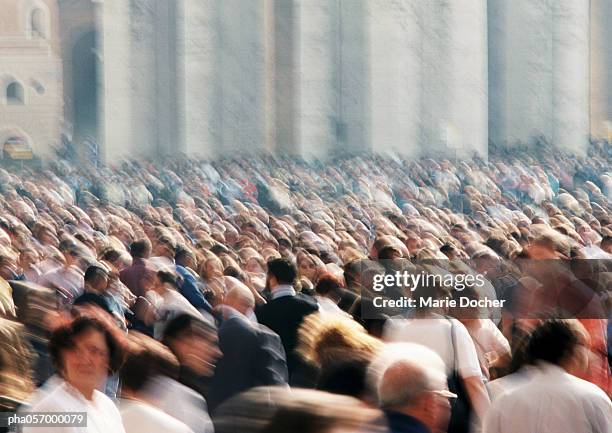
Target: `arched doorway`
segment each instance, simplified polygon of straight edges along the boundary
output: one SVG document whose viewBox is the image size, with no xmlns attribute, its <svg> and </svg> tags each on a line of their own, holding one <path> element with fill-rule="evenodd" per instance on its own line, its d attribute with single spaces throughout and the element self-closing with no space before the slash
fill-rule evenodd
<svg viewBox="0 0 612 433">
<path fill-rule="evenodd" d="M 0 131 L 0 159 L 5 161 L 30 160 L 34 157 L 33 152 L 31 139 L 24 131 L 17 127 L 13 127 L 11 128 L 7 128 Z"/>
<path fill-rule="evenodd" d="M 96 31 L 93 30 L 86 33 L 77 40 L 72 50 L 72 68 L 73 122 L 74 126 L 73 141 L 79 144 L 85 140 L 97 140 L 98 134 L 98 61 L 96 52 L 97 44 L 97 38 Z"/>
</svg>

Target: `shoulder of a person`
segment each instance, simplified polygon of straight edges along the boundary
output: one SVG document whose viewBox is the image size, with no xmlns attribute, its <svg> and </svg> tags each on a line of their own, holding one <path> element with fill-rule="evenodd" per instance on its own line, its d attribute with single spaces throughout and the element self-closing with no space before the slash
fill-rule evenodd
<svg viewBox="0 0 612 433">
<path fill-rule="evenodd" d="M 317 302 L 313 297 L 306 295 L 302 293 L 298 293 L 293 297 L 295 301 L 299 301 L 301 303 L 306 306 L 312 307 L 313 310 L 317 310 L 319 308 Z"/>
<path fill-rule="evenodd" d="M 66 397 L 70 394 L 67 394 L 62 383 L 60 382 L 43 394 L 34 395 L 32 402 L 25 407 L 23 411 L 26 412 L 47 412 L 64 411 L 68 408 L 64 406 L 66 402 Z"/>
<path fill-rule="evenodd" d="M 566 373 L 567 379 L 571 382 L 572 392 L 575 396 L 581 398 L 587 403 L 591 404 L 604 402 L 608 407 L 612 407 L 612 402 L 603 390 L 596 385 L 583 379 L 577 377 L 568 373 Z"/>
<path fill-rule="evenodd" d="M 145 404 L 134 404 L 130 403 L 120 409 L 121 415 L 125 422 L 129 418 L 134 417 L 136 421 L 144 422 L 143 426 L 154 426 L 157 430 L 181 433 L 193 433 L 189 427 L 179 420 L 159 409 L 151 405 Z"/>
<path fill-rule="evenodd" d="M 219 328 L 219 334 L 231 333 L 252 334 L 256 334 L 258 330 L 256 326 L 246 318 L 238 317 L 233 317 L 229 319 L 224 321 L 223 321 Z"/>
<path fill-rule="evenodd" d="M 169 384 L 169 389 L 172 393 L 172 397 L 180 397 L 184 400 L 188 400 L 204 404 L 206 403 L 204 397 L 194 390 L 178 381 L 173 379 L 168 379 L 166 383 Z M 198 406 L 202 406 L 199 403 Z"/>
<path fill-rule="evenodd" d="M 254 325 L 254 329 L 255 327 L 257 331 L 257 335 L 260 339 L 269 340 L 278 340 L 280 343 L 280 338 L 278 334 L 274 331 L 268 327 L 262 324 L 258 323 Z"/>
<path fill-rule="evenodd" d="M 104 407 L 107 410 L 118 413 L 118 409 L 116 405 L 113 401 L 112 399 L 102 392 L 95 389 L 94 393 L 95 403 L 100 406 Z"/>
</svg>

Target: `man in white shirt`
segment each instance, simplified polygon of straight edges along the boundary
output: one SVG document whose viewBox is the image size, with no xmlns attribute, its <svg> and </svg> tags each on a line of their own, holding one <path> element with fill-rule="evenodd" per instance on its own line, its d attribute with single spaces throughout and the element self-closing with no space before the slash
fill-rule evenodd
<svg viewBox="0 0 612 433">
<path fill-rule="evenodd" d="M 577 372 L 586 367 L 587 351 L 585 344 L 588 338 L 586 332 L 577 321 L 549 320 L 534 330 L 527 347 L 527 357 L 536 364 L 528 382 L 509 391 L 496 399 L 487 416 L 484 433 L 612 433 L 612 403 L 607 395 L 595 385 L 573 376 L 570 372 Z"/>
<path fill-rule="evenodd" d="M 383 339 L 388 342 L 407 342 L 420 344 L 432 350 L 440 356 L 446 365 L 448 376 L 456 372 L 462 381 L 471 404 L 478 418 L 473 421 L 481 424 L 489 405 L 489 399 L 487 395 L 477 354 L 474 343 L 464 325 L 455 319 L 450 319 L 434 314 L 423 317 L 408 318 L 394 317 L 386 322 L 383 335 Z"/>
</svg>

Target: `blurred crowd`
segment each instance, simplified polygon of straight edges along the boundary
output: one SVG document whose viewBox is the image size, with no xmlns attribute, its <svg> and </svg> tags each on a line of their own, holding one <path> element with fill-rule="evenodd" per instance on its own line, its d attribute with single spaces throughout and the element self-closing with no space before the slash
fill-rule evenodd
<svg viewBox="0 0 612 433">
<path fill-rule="evenodd" d="M 87 412 L 87 427 L 46 426 L 44 432 L 292 432 L 301 433 L 379 432 L 612 432 L 609 326 L 612 280 L 612 146 L 606 142 L 593 142 L 586 157 L 576 157 L 544 146 L 528 149 L 492 149 L 488 160 L 401 159 L 395 156 L 348 156 L 325 162 L 271 155 L 214 160 L 173 158 L 162 161 L 129 161 L 101 166 L 58 159 L 41 168 L 0 169 L 0 412 Z M 575 318 L 480 313 L 467 319 L 443 308 L 421 308 L 398 316 L 364 314 L 363 304 L 372 294 L 370 271 L 387 261 L 415 271 L 424 260 L 461 261 L 486 277 L 491 294 L 500 298 L 518 286 L 542 303 L 549 298 L 550 273 L 530 273 L 507 262 L 518 260 L 593 263 L 586 279 L 578 266 L 562 278 L 581 290 L 563 301 L 576 310 Z M 38 427 L 24 427 L 22 432 L 41 431 Z M 597 314 L 576 314 L 597 309 Z"/>
</svg>

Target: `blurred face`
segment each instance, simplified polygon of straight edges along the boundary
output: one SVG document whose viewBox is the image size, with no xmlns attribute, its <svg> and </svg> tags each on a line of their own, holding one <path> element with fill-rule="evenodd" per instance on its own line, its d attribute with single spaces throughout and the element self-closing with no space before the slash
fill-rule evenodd
<svg viewBox="0 0 612 433">
<path fill-rule="evenodd" d="M 109 284 L 109 278 L 107 274 L 99 273 L 98 276 L 94 280 L 93 289 L 99 292 L 106 290 Z"/>
<path fill-rule="evenodd" d="M 96 330 L 90 330 L 75 337 L 74 347 L 64 350 L 62 354 L 63 366 L 62 372 L 65 379 L 77 389 L 88 389 L 92 390 L 98 388 L 103 385 L 107 377 L 109 365 L 109 350 L 104 335 L 100 332 Z"/>
<path fill-rule="evenodd" d="M 206 276 L 209 278 L 222 276 L 223 274 L 223 266 L 220 260 L 211 259 L 213 260 L 207 260 L 205 267 L 206 272 Z"/>
<path fill-rule="evenodd" d="M 196 262 L 195 257 L 192 256 L 188 254 L 189 255 L 184 256 L 183 258 L 183 262 L 184 266 L 193 269 L 195 269 L 197 265 Z"/>
<path fill-rule="evenodd" d="M 253 259 L 249 259 L 245 267 L 246 271 L 252 273 L 261 273 L 266 272 L 262 268 L 257 260 Z"/>
<path fill-rule="evenodd" d="M 34 251 L 24 251 L 20 256 L 20 265 L 23 269 L 27 269 L 28 268 L 33 264 L 37 263 L 39 261 L 38 254 Z"/>
<path fill-rule="evenodd" d="M 15 278 L 17 273 L 17 266 L 13 258 L 9 257 L 3 257 L 0 263 L 0 276 L 6 280 L 10 280 Z"/>
<path fill-rule="evenodd" d="M 66 266 L 77 265 L 78 261 L 78 253 L 75 251 L 68 251 L 64 253 L 65 263 Z"/>
<path fill-rule="evenodd" d="M 316 271 L 316 267 L 313 261 L 307 259 L 303 259 L 300 263 L 298 268 L 299 276 L 308 278 L 311 281 L 315 281 Z"/>
<path fill-rule="evenodd" d="M 214 371 L 216 361 L 221 355 L 218 345 L 218 340 L 216 335 L 210 334 L 205 337 L 201 336 L 193 336 L 180 338 L 172 342 L 172 348 L 181 365 L 189 368 L 197 374 L 201 376 L 211 376 Z"/>
</svg>

